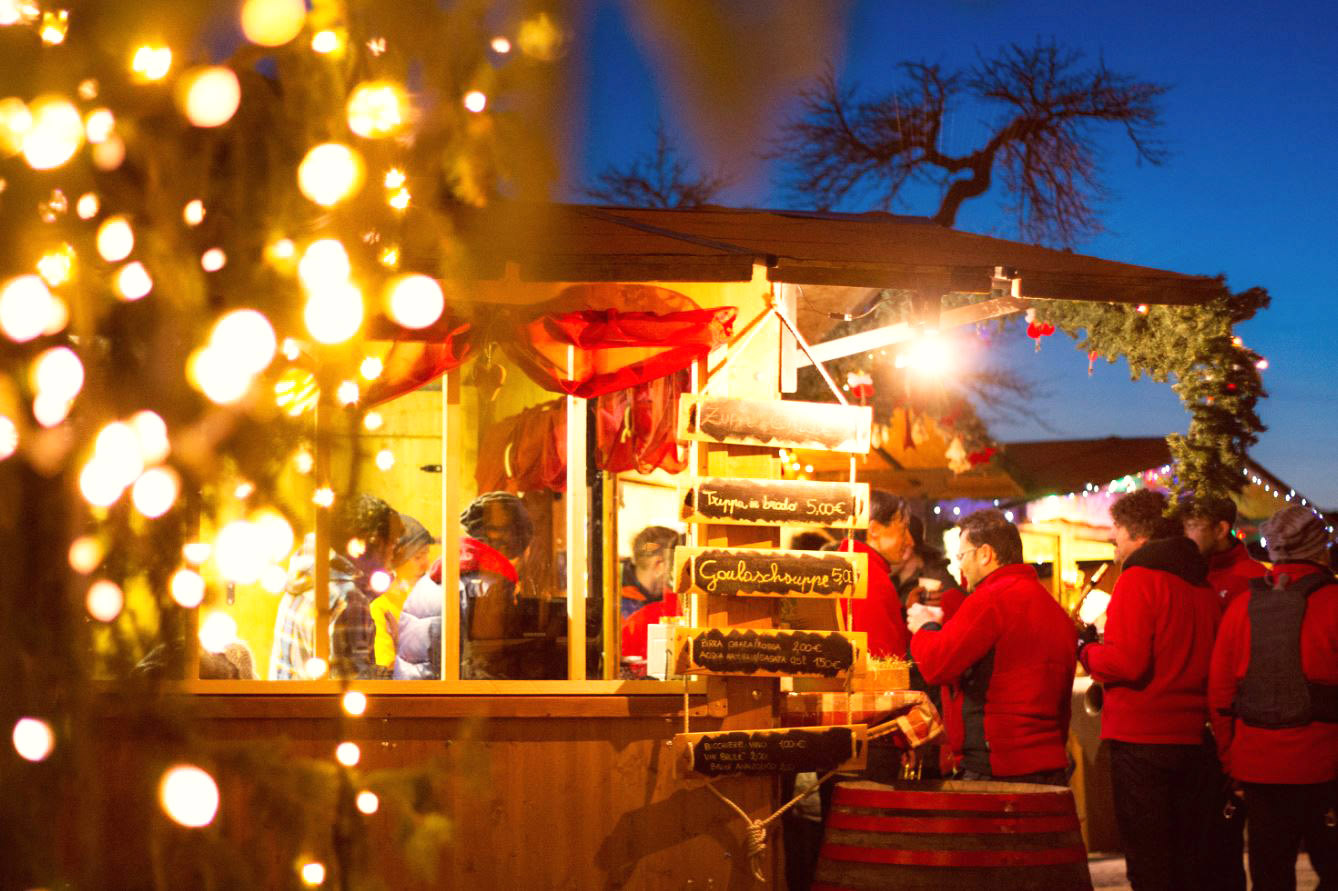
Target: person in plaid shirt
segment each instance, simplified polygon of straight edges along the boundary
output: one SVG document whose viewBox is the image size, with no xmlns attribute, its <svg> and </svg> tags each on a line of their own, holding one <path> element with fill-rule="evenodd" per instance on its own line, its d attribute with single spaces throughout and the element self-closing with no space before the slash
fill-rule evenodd
<svg viewBox="0 0 1338 891">
<path fill-rule="evenodd" d="M 344 502 L 334 514 L 331 531 L 334 550 L 331 558 L 329 584 L 331 676 L 337 678 L 367 678 L 383 676 L 374 662 L 375 627 L 369 605 L 376 595 L 368 583 L 373 572 L 386 569 L 393 547 L 403 530 L 402 518 L 384 501 L 364 492 Z M 290 563 L 289 581 L 277 615 L 270 668 L 270 679 L 307 679 L 307 663 L 314 655 L 315 604 L 314 599 L 314 546 L 304 543 L 303 549 Z"/>
</svg>

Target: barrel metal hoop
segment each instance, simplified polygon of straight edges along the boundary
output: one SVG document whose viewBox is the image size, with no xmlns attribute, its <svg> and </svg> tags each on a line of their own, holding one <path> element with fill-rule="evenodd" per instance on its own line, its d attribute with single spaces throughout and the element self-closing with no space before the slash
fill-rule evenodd
<svg viewBox="0 0 1338 891">
<path fill-rule="evenodd" d="M 1081 829 L 1076 814 L 1009 819 L 982 817 L 890 817 L 840 813 L 833 809 L 826 823 L 830 828 L 895 833 L 922 834 L 994 834 L 1021 835 L 1072 831 Z"/>
</svg>

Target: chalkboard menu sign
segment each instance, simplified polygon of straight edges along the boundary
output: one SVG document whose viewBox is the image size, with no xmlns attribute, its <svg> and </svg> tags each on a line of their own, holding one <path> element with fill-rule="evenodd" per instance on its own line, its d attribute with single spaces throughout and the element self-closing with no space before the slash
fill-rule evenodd
<svg viewBox="0 0 1338 891">
<path fill-rule="evenodd" d="M 823 772 L 840 767 L 855 769 L 864 768 L 867 757 L 867 725 L 860 724 L 766 730 L 744 730 L 678 734 L 674 740 L 680 771 L 712 776 L 727 774 L 817 771 Z"/>
<path fill-rule="evenodd" d="M 836 678 L 849 672 L 865 651 L 866 635 L 862 633 L 712 627 L 708 628 L 677 628 L 675 632 L 676 670 L 681 674 L 736 675 L 757 677 L 790 676 Z"/>
<path fill-rule="evenodd" d="M 773 400 L 762 401 L 712 397 L 699 395 L 684 395 L 679 400 L 678 439 L 784 448 L 796 448 L 865 454 L 870 450 L 872 408 L 867 406 L 848 406 L 839 404 Z"/>
<path fill-rule="evenodd" d="M 865 598 L 867 590 L 867 555 L 862 553 L 798 551 L 752 548 L 678 547 L 674 552 L 673 587 L 678 594 L 692 593 L 737 596 L 839 598 Z"/>
<path fill-rule="evenodd" d="M 769 480 L 738 478 L 694 478 L 680 488 L 683 520 L 690 522 L 748 525 L 800 524 L 844 528 L 866 528 L 868 524 L 869 486 L 864 483 Z"/>
</svg>

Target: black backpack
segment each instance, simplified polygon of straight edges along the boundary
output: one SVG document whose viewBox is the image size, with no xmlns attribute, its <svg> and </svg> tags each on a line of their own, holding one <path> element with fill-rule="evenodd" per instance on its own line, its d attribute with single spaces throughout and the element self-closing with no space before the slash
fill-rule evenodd
<svg viewBox="0 0 1338 891">
<path fill-rule="evenodd" d="M 1252 580 L 1248 607 L 1250 634 L 1250 656 L 1248 668 L 1239 685 L 1232 712 L 1248 726 L 1274 729 L 1303 726 L 1315 721 L 1338 722 L 1338 685 L 1314 683 L 1305 678 L 1301 662 L 1301 629 L 1309 597 L 1314 591 L 1338 581 L 1329 572 L 1318 572 L 1291 583 L 1284 574 L 1271 584 L 1272 577 Z"/>
</svg>

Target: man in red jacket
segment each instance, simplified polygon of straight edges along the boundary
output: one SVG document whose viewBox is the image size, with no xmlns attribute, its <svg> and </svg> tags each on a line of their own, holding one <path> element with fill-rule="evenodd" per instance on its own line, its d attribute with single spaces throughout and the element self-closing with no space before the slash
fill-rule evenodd
<svg viewBox="0 0 1338 891">
<path fill-rule="evenodd" d="M 1237 517 L 1237 507 L 1228 497 L 1195 496 L 1184 503 L 1179 510 L 1185 536 L 1191 539 L 1208 562 L 1208 580 L 1210 588 L 1222 598 L 1224 607 L 1248 589 L 1251 580 L 1263 577 L 1267 572 L 1267 567 L 1250 557 L 1244 545 L 1233 533 Z"/>
<path fill-rule="evenodd" d="M 969 515 L 961 523 L 959 566 L 970 591 L 951 621 L 942 626 L 926 619 L 933 608 L 914 605 L 911 655 L 927 682 L 934 684 L 960 683 L 963 694 L 962 714 L 964 733 L 960 776 L 966 779 L 992 779 L 1060 785 L 1067 784 L 1068 757 L 1065 747 L 1075 666 L 1074 627 L 1068 616 L 1038 580 L 1034 567 L 1024 563 L 1019 532 L 998 510 L 982 510 Z"/>
<path fill-rule="evenodd" d="M 1242 786 L 1250 815 L 1249 868 L 1255 890 L 1296 889 L 1295 861 L 1302 838 L 1323 889 L 1338 885 L 1338 829 L 1334 825 L 1338 802 L 1338 583 L 1328 569 L 1329 537 L 1322 522 L 1304 507 L 1290 506 L 1275 514 L 1261 529 L 1274 569 L 1232 604 L 1223 619 L 1213 651 L 1208 700 L 1219 754 L 1228 774 Z"/>
<path fill-rule="evenodd" d="M 1082 644 L 1078 656 L 1092 677 L 1105 685 L 1102 732 L 1111 756 L 1112 787 L 1117 821 L 1125 848 L 1128 879 L 1135 891 L 1216 887 L 1205 878 L 1216 873 L 1206 851 L 1216 843 L 1214 807 L 1222 782 L 1210 740 L 1206 738 L 1208 672 L 1221 601 L 1207 585 L 1207 563 L 1192 542 L 1183 536 L 1180 522 L 1166 518 L 1167 499 L 1160 491 L 1140 490 L 1121 497 L 1111 508 L 1116 556 L 1123 566 L 1108 606 L 1104 642 Z"/>
</svg>

